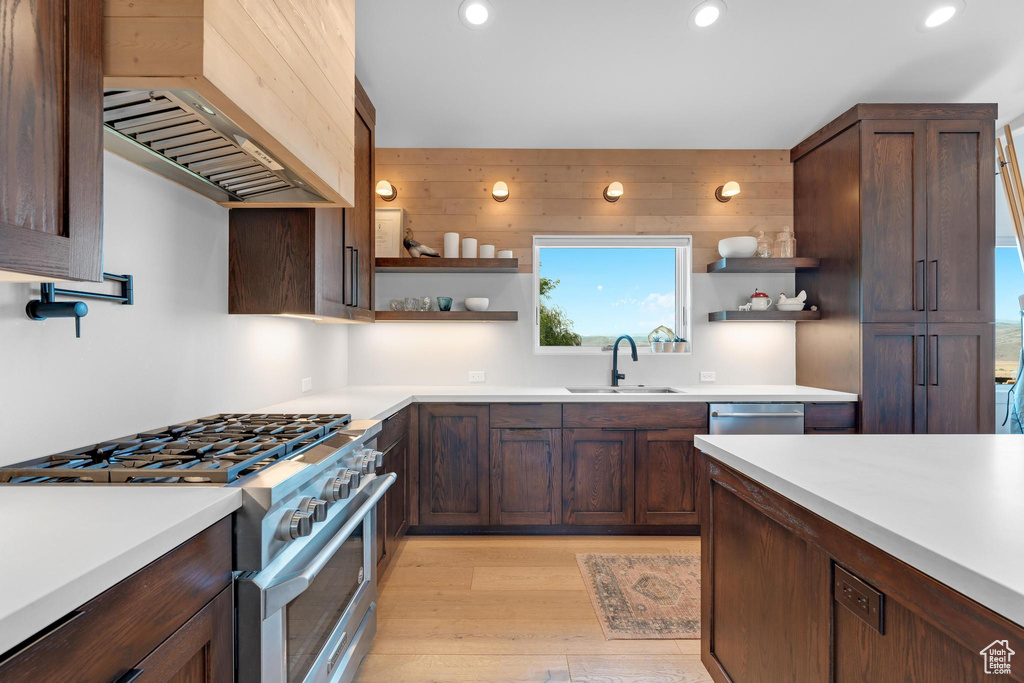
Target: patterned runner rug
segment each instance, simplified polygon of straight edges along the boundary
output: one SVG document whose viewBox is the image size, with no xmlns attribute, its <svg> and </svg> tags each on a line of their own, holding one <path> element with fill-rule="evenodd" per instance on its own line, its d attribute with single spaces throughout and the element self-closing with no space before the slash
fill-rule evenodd
<svg viewBox="0 0 1024 683">
<path fill-rule="evenodd" d="M 607 639 L 700 639 L 700 555 L 665 555 L 587 554 L 577 553 L 576 558 L 596 612 Z"/>
</svg>

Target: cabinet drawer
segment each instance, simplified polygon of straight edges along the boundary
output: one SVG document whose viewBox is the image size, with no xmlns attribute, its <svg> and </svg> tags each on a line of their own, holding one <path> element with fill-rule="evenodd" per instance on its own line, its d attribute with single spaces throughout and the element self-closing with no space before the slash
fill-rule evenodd
<svg viewBox="0 0 1024 683">
<path fill-rule="evenodd" d="M 806 403 L 805 408 L 805 432 L 809 433 L 816 432 L 842 432 L 856 428 L 856 403 Z"/>
<path fill-rule="evenodd" d="M 378 449 L 382 450 L 389 447 L 400 439 L 408 434 L 411 408 L 407 406 L 398 412 L 383 421 L 381 430 L 378 440 Z"/>
<path fill-rule="evenodd" d="M 704 403 L 637 403 L 629 404 L 607 403 L 568 403 L 563 405 L 563 428 L 602 428 L 647 429 L 670 428 L 705 430 L 708 423 L 708 405 Z"/>
<path fill-rule="evenodd" d="M 558 403 L 507 403 L 503 404 L 490 404 L 490 425 L 491 429 L 504 428 L 556 429 L 562 427 L 562 406 Z"/>
<path fill-rule="evenodd" d="M 231 520 L 227 517 L 133 574 L 68 615 L 63 622 L 0 664 L 0 680 L 74 680 L 113 681 L 132 669 L 202 609 L 231 583 Z"/>
</svg>

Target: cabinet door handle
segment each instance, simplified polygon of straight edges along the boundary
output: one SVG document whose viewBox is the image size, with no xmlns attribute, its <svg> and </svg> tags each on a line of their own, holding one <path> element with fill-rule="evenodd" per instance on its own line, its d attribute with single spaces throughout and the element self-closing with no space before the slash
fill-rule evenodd
<svg viewBox="0 0 1024 683">
<path fill-rule="evenodd" d="M 115 683 L 130 683 L 135 680 L 144 673 L 144 669 L 138 668 L 134 668 L 129 670 L 120 677 L 116 679 Z"/>
<path fill-rule="evenodd" d="M 938 311 L 938 261 L 933 259 L 930 263 L 930 284 L 928 287 L 928 297 L 930 301 L 930 311 Z"/>
<path fill-rule="evenodd" d="M 930 343 L 928 363 L 929 363 L 929 383 L 934 386 L 939 386 L 938 359 L 938 335 L 930 335 Z"/>
<path fill-rule="evenodd" d="M 924 260 L 919 260 L 915 262 L 915 287 L 914 306 L 916 311 L 924 311 L 926 306 L 925 302 L 926 298 L 926 269 Z"/>
<path fill-rule="evenodd" d="M 359 267 L 359 252 L 358 248 L 353 248 L 354 270 L 354 301 L 353 305 L 356 307 L 360 307 L 360 290 Z"/>
<path fill-rule="evenodd" d="M 926 362 L 925 339 L 925 335 L 917 335 L 915 349 L 915 382 L 917 386 L 924 386 L 926 382 L 925 376 Z"/>
<path fill-rule="evenodd" d="M 352 301 L 354 289 L 352 276 L 353 268 L 353 261 L 352 252 L 355 250 L 350 246 L 346 246 L 345 250 L 349 257 L 348 268 L 346 271 L 349 281 L 347 291 L 345 294 L 345 299 L 344 304 L 349 306 L 353 305 Z"/>
</svg>

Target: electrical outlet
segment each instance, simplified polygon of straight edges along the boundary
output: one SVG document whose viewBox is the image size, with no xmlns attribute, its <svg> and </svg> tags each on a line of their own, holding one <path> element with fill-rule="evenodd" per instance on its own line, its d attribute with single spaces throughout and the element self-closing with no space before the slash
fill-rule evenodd
<svg viewBox="0 0 1024 683">
<path fill-rule="evenodd" d="M 700 382 L 704 383 L 707 382 L 716 382 L 716 372 L 712 371 L 700 371 Z"/>
<path fill-rule="evenodd" d="M 312 390 L 312 378 L 303 378 L 301 381 L 301 391 L 304 393 L 308 392 Z"/>
<path fill-rule="evenodd" d="M 469 376 L 468 382 L 472 383 L 481 383 L 485 382 L 485 371 L 471 371 L 468 376 Z"/>
</svg>

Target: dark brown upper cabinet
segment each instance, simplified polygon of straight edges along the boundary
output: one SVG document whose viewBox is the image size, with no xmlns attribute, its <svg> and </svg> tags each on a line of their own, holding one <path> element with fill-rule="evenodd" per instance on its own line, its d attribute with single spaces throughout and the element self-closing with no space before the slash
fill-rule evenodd
<svg viewBox="0 0 1024 683">
<path fill-rule="evenodd" d="M 103 0 L 36 0 L 32 2 L 5 3 L 0 24 L 0 173 L 0 281 L 35 281 L 52 279 L 102 281 L 102 52 Z"/>
<path fill-rule="evenodd" d="M 862 322 L 990 322 L 994 319 L 994 235 L 993 120 L 908 120 L 871 120 L 860 122 L 861 153 L 862 299 Z"/>
<path fill-rule="evenodd" d="M 235 209 L 230 210 L 229 269 L 229 313 L 295 315 L 338 321 L 373 322 L 374 204 L 373 164 L 375 110 L 357 80 L 356 85 L 356 144 L 355 207 L 350 209 L 333 208 Z"/>
<path fill-rule="evenodd" d="M 419 409 L 419 520 L 421 525 L 487 525 L 489 518 L 489 409 L 487 404 L 420 404 Z"/>
<path fill-rule="evenodd" d="M 994 428 L 994 368 L 991 363 L 994 314 L 994 122 L 997 106 L 992 104 L 858 104 L 793 149 L 795 231 L 802 250 L 821 259 L 820 269 L 796 273 L 796 290 L 806 289 L 825 311 L 818 325 L 797 327 L 797 383 L 860 394 L 862 430 L 867 433 L 954 432 L 992 432 Z M 931 384 L 935 367 L 940 377 L 959 377 L 964 382 L 956 399 L 952 383 Z"/>
<path fill-rule="evenodd" d="M 348 267 L 352 270 L 351 277 L 345 279 L 346 295 L 355 308 L 373 313 L 374 258 L 375 174 L 374 152 L 375 148 L 375 108 L 357 79 L 355 90 L 355 131 L 354 146 L 355 152 L 354 207 L 344 210 L 347 229 L 345 233 L 345 251 Z"/>
</svg>

